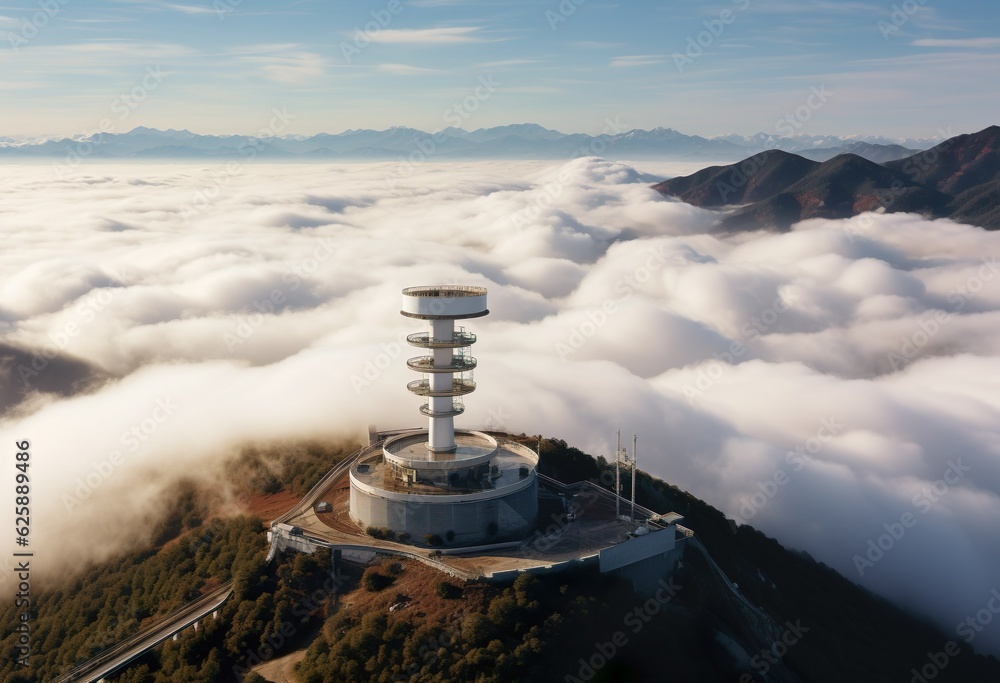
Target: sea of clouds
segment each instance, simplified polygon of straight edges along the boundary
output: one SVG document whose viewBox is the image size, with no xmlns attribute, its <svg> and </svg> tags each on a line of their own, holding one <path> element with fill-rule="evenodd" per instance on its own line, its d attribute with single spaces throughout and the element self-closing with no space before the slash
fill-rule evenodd
<svg viewBox="0 0 1000 683">
<path fill-rule="evenodd" d="M 431 163 L 401 171 L 395 164 L 197 166 L 88 164 L 60 175 L 47 166 L 0 166 L 0 437 L 8 474 L 0 500 L 14 507 L 14 441 L 31 441 L 31 540 L 39 573 L 58 574 L 108 556 L 141 533 L 169 488 L 182 475 L 219 481 L 221 464 L 241 444 L 279 439 L 364 437 L 369 423 L 385 429 L 422 425 L 417 398 L 406 392 L 406 357 L 419 354 L 401 341 L 419 326 L 398 314 L 403 286 L 456 283 L 488 286 L 491 315 L 467 323 L 477 335 L 477 387 L 458 426 L 487 426 L 559 437 L 591 453 L 613 455 L 615 430 L 639 434 L 639 465 L 900 604 L 934 618 L 947 632 L 985 606 L 1000 581 L 1000 233 L 911 215 L 864 215 L 847 221 L 809 220 L 784 233 L 717 234 L 713 214 L 661 196 L 648 186 L 697 165 L 625 164 L 584 157 L 562 164 L 531 162 Z M 974 647 L 1000 654 L 1000 625 L 977 632 Z"/>
</svg>

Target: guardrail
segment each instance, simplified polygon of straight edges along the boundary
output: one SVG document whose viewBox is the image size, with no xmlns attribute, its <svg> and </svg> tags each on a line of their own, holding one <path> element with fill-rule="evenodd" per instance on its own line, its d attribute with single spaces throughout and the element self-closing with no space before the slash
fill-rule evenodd
<svg viewBox="0 0 1000 683">
<path fill-rule="evenodd" d="M 293 508 L 271 522 L 271 526 L 277 523 L 282 523 L 312 507 L 326 488 L 332 481 L 340 476 L 352 466 L 355 461 L 374 452 L 381 450 L 383 441 L 380 439 L 355 451 L 339 463 L 318 481 Z"/>
<path fill-rule="evenodd" d="M 631 501 L 620 496 L 590 481 L 582 481 L 569 484 L 565 484 L 553 478 L 538 472 L 539 481 L 565 492 L 575 488 L 589 487 L 593 489 L 600 495 L 613 501 L 617 498 L 624 504 L 631 505 Z M 641 517 L 646 519 L 658 514 L 650 509 L 636 503 L 635 508 L 637 515 L 637 520 Z"/>
</svg>

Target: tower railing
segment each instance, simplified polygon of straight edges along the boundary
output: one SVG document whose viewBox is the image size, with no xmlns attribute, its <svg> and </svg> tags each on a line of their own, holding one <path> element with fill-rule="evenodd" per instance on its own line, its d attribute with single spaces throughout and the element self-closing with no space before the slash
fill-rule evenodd
<svg viewBox="0 0 1000 683">
<path fill-rule="evenodd" d="M 449 389 L 435 391 L 431 389 L 431 384 L 429 378 L 423 378 L 423 379 L 412 381 L 407 384 L 407 389 L 418 396 L 430 397 L 451 396 L 463 396 L 473 392 L 476 387 L 475 381 L 469 377 L 468 379 L 461 377 L 454 377 Z"/>
<path fill-rule="evenodd" d="M 451 409 L 447 411 L 435 411 L 431 406 L 429 401 L 420 406 L 419 412 L 426 417 L 437 417 L 456 416 L 464 413 L 465 408 L 463 398 L 457 397 L 451 401 Z"/>
<path fill-rule="evenodd" d="M 476 359 L 470 355 L 453 355 L 448 365 L 436 365 L 435 360 L 433 356 L 418 356 L 407 359 L 407 366 L 411 369 L 419 372 L 430 373 L 441 373 L 446 372 L 453 373 L 470 371 L 476 367 L 477 363 Z"/>
<path fill-rule="evenodd" d="M 441 339 L 435 338 L 428 332 L 420 332 L 407 335 L 406 339 L 409 344 L 416 347 L 427 348 L 457 348 L 470 346 L 478 341 L 476 335 L 465 331 L 464 327 L 460 327 L 454 333 L 451 338 Z"/>
</svg>

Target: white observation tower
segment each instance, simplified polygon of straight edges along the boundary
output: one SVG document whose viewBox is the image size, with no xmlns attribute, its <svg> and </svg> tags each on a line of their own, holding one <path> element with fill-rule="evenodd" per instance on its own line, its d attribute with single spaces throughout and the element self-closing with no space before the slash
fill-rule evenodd
<svg viewBox="0 0 1000 683">
<path fill-rule="evenodd" d="M 463 396 L 475 390 L 473 376 L 476 360 L 471 355 L 471 347 L 477 337 L 460 327 L 456 330 L 455 321 L 487 316 L 487 290 L 481 287 L 450 285 L 440 286 L 409 287 L 403 290 L 402 315 L 431 322 L 429 331 L 407 335 L 409 345 L 429 350 L 430 354 L 411 358 L 406 362 L 410 369 L 423 373 L 423 378 L 408 383 L 408 390 L 427 399 L 419 411 L 429 418 L 428 441 L 429 459 L 434 460 L 440 455 L 447 459 L 456 452 L 454 417 L 464 412 Z"/>
<path fill-rule="evenodd" d="M 350 517 L 362 528 L 386 528 L 416 544 L 468 546 L 525 538 L 534 529 L 538 507 L 538 455 L 528 447 L 506 438 L 478 431 L 455 430 L 454 417 L 464 412 L 463 396 L 475 390 L 473 373 L 476 363 L 469 350 L 477 338 L 455 322 L 487 315 L 487 289 L 473 286 L 445 285 L 406 288 L 402 292 L 402 316 L 429 322 L 427 331 L 408 334 L 407 343 L 428 353 L 408 359 L 407 366 L 423 375 L 407 384 L 409 391 L 425 399 L 419 411 L 429 419 L 428 429 L 405 430 L 393 434 L 355 462 L 350 469 Z"/>
</svg>

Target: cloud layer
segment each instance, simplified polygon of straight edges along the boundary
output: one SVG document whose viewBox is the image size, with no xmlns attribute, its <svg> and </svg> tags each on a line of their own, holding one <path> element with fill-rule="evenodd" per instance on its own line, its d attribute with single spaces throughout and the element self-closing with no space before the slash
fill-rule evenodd
<svg viewBox="0 0 1000 683">
<path fill-rule="evenodd" d="M 252 441 L 305 437 L 362 437 L 371 422 L 383 428 L 421 425 L 417 400 L 405 391 L 407 349 L 401 338 L 415 326 L 398 314 L 401 287 L 452 282 L 488 286 L 491 316 L 468 324 L 478 335 L 478 387 L 459 423 L 558 436 L 594 453 L 612 453 L 614 429 L 639 433 L 640 465 L 906 607 L 932 617 L 949 632 L 988 602 L 1000 565 L 1000 378 L 1000 234 L 909 215 L 865 215 L 846 221 L 807 221 L 786 234 L 716 235 L 712 214 L 659 196 L 647 186 L 658 178 L 624 164 L 589 157 L 562 164 L 492 162 L 461 164 L 156 166 L 88 165 L 61 179 L 46 166 L 0 167 L 5 196 L 0 213 L 0 329 L 4 346 L 3 443 L 32 440 L 32 543 L 80 559 L 101 559 L 141 531 L 134 522 L 154 512 L 159 493 L 181 474 L 218 478 L 220 464 L 238 445 Z M 1000 628 L 978 633 L 974 646 L 1000 654 Z M 47 572 L 66 571 L 51 554 Z"/>
</svg>

